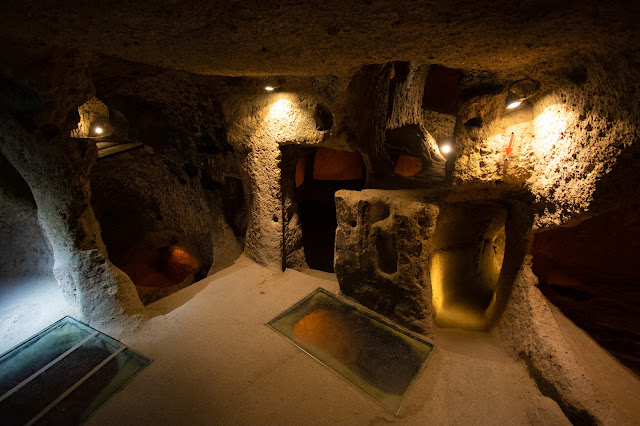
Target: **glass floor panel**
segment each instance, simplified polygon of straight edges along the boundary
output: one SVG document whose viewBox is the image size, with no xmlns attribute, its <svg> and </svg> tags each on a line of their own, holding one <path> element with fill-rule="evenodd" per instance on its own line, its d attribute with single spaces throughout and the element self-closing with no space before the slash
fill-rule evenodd
<svg viewBox="0 0 640 426">
<path fill-rule="evenodd" d="M 322 288 L 318 289 L 266 324 L 317 360 L 337 373 L 380 403 L 384 407 L 397 414 L 405 400 L 409 387 L 421 371 L 435 346 L 420 337 L 357 307 L 347 303 Z"/>
<path fill-rule="evenodd" d="M 149 359 L 135 352 L 116 340 L 70 317 L 66 317 L 0 356 L 0 410 L 3 414 L 0 423 L 4 425 L 45 424 L 81 424 L 103 403 L 126 384 L 133 376 L 150 363 Z"/>
</svg>

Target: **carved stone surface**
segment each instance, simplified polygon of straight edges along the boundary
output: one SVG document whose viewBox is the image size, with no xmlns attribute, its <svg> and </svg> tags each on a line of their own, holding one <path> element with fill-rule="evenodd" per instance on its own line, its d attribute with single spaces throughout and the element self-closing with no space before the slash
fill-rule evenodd
<svg viewBox="0 0 640 426">
<path fill-rule="evenodd" d="M 428 267 L 428 259 L 431 253 L 431 242 L 438 213 L 438 206 L 424 202 L 422 192 L 373 190 L 353 191 L 342 190 L 336 193 L 337 224 L 334 267 L 343 293 L 370 308 L 409 328 L 429 334 L 432 326 L 431 288 Z"/>
</svg>

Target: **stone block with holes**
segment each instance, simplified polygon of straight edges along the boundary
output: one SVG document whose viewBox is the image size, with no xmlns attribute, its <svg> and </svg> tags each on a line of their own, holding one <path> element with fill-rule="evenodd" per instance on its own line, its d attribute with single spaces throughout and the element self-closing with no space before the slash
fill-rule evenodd
<svg viewBox="0 0 640 426">
<path fill-rule="evenodd" d="M 432 296 L 428 265 L 432 250 L 432 241 L 439 209 L 435 204 L 431 204 L 421 191 L 392 191 L 368 189 L 360 191 L 341 190 L 335 193 L 337 221 L 334 267 L 342 292 L 367 307 L 410 329 L 429 334 L 433 327 Z"/>
</svg>

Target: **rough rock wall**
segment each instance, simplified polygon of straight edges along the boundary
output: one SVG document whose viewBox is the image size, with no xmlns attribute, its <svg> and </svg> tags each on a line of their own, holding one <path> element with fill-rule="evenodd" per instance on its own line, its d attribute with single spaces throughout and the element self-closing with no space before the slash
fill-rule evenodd
<svg viewBox="0 0 640 426">
<path fill-rule="evenodd" d="M 318 105 L 328 105 L 330 112 L 337 113 L 332 109 L 336 84 L 333 78 L 317 79 L 292 79 L 280 79 L 276 93 L 266 93 L 258 81 L 249 81 L 236 85 L 224 103 L 226 117 L 230 124 L 229 141 L 237 152 L 243 173 L 243 179 L 248 196 L 248 226 L 245 244 L 245 253 L 260 264 L 281 268 L 283 264 L 283 247 L 286 230 L 283 202 L 281 167 L 281 145 L 312 146 L 328 139 L 338 139 L 335 128 L 319 130 L 315 117 Z"/>
<path fill-rule="evenodd" d="M 533 271 L 539 280 L 539 287 L 543 294 L 569 318 L 625 365 L 640 376 L 640 313 L 637 308 L 640 297 L 640 272 L 637 266 L 637 258 L 640 251 L 640 191 L 636 191 L 626 206 L 612 210 L 590 218 L 573 227 L 567 228 L 557 228 L 535 234 L 533 247 L 531 253 L 533 257 Z"/>
<path fill-rule="evenodd" d="M 566 342 L 544 298 L 537 287 L 537 279 L 531 271 L 531 258 L 524 262 L 515 281 L 509 302 L 501 318 L 491 332 L 501 340 L 508 351 L 525 362 L 542 393 L 556 401 L 573 424 L 631 424 L 630 419 L 626 418 L 608 401 L 603 396 L 594 385 Z"/>
<path fill-rule="evenodd" d="M 92 203 L 100 222 L 104 239 L 111 258 L 117 265 L 124 265 L 134 250 L 157 249 L 175 244 L 190 247 L 198 262 L 199 267 L 197 276 L 205 277 L 212 265 L 216 267 L 228 266 L 233 260 L 233 254 L 239 255 L 240 249 L 222 214 L 219 193 L 213 194 L 208 198 L 201 187 L 193 182 L 198 176 L 191 177 L 183 171 L 179 175 L 159 156 L 144 150 L 136 150 L 116 157 L 106 158 L 96 164 L 91 172 Z M 212 249 L 214 239 L 220 243 L 216 252 Z"/>
<path fill-rule="evenodd" d="M 437 205 L 426 203 L 424 193 L 408 191 L 404 192 L 366 189 L 362 191 L 339 191 L 335 194 L 338 223 L 336 237 L 334 266 L 341 290 L 346 295 L 354 298 L 364 305 L 407 327 L 429 334 L 433 332 L 433 311 L 431 303 L 431 283 L 428 262 L 433 249 L 432 242 L 438 210 Z"/>
<path fill-rule="evenodd" d="M 34 72 L 23 69 L 23 78 L 30 81 L 43 102 L 42 109 L 37 111 L 18 108 L 22 103 L 21 99 L 8 103 L 0 120 L 0 150 L 23 177 L 31 189 L 37 207 L 39 222 L 54 254 L 54 274 L 69 304 L 81 318 L 91 322 L 104 322 L 113 319 L 123 319 L 144 311 L 130 279 L 110 262 L 101 238 L 99 225 L 90 204 L 89 171 L 97 156 L 95 148 L 81 140 L 69 138 L 69 134 L 78 122 L 77 108 L 91 96 L 93 88 L 89 77 L 88 56 L 80 52 L 65 52 L 57 51 Z M 24 90 L 13 90 L 17 95 Z"/>
<path fill-rule="evenodd" d="M 583 2 L 539 0 L 516 3 L 507 0 L 485 1 L 453 1 L 449 0 L 415 1 L 382 0 L 351 2 L 332 0 L 319 5 L 316 1 L 272 1 L 267 8 L 261 1 L 252 0 L 244 2 L 221 0 L 216 2 L 170 3 L 160 5 L 148 3 L 127 3 L 125 7 L 103 7 L 98 3 L 74 2 L 72 6 L 39 2 L 14 2 L 7 4 L 0 19 L 0 34 L 10 45 L 21 41 L 27 45 L 69 45 L 158 66 L 211 75 L 266 75 L 270 74 L 317 75 L 328 74 L 345 75 L 363 64 L 380 63 L 401 59 L 440 63 L 452 68 L 485 69 L 505 75 L 516 75 L 524 70 L 559 68 L 579 51 L 595 51 L 603 53 L 638 52 L 638 6 L 633 1 Z"/>
<path fill-rule="evenodd" d="M 440 155 L 435 141 L 423 125 L 424 115 L 421 107 L 428 67 L 406 62 L 396 62 L 382 65 L 369 65 L 361 68 L 353 75 L 348 88 L 347 99 L 352 137 L 351 145 L 363 155 L 367 170 L 367 188 L 415 188 L 444 183 L 444 158 Z M 399 155 L 403 154 L 417 158 L 421 164 L 418 173 L 410 177 L 402 176 L 394 173 Z"/>
<path fill-rule="evenodd" d="M 43 234 L 37 219 L 37 208 L 29 187 L 21 176 L 2 154 L 0 156 L 0 277 L 35 276 L 52 275 L 53 265 L 53 256 L 48 243 Z"/>
<path fill-rule="evenodd" d="M 584 58 L 582 63 L 559 76 L 552 76 L 543 83 L 541 91 L 514 113 L 504 109 L 505 92 L 474 97 L 462 106 L 456 127 L 456 156 L 452 163 L 451 179 L 456 189 L 481 188 L 492 191 L 494 197 L 504 196 L 505 192 L 524 189 L 534 196 L 538 211 L 535 227 L 540 228 L 561 225 L 584 214 L 611 207 L 633 191 L 640 180 L 640 172 L 631 165 L 640 157 L 639 138 L 640 109 L 634 99 L 640 75 L 640 70 L 636 64 L 620 59 Z M 505 151 L 512 132 L 515 136 L 514 152 L 505 161 Z"/>
<path fill-rule="evenodd" d="M 145 247 L 154 249 L 176 243 L 190 247 L 200 264 L 197 276 L 202 277 L 210 270 L 218 270 L 230 264 L 241 252 L 245 228 L 241 201 L 245 196 L 240 186 L 234 184 L 241 177 L 233 150 L 227 141 L 226 124 L 218 98 L 220 79 L 197 76 L 128 63 L 104 57 L 96 67 L 95 83 L 97 92 L 106 103 L 126 120 L 122 129 L 115 128 L 116 140 L 143 142 L 147 148 L 99 161 L 92 173 L 93 198 L 111 256 L 122 264 L 130 251 Z"/>
<path fill-rule="evenodd" d="M 97 156 L 96 149 L 83 140 L 72 139 L 62 134 L 48 140 L 40 134 L 28 134 L 10 118 L 3 116 L 2 141 L 2 151 L 25 178 L 32 190 L 38 209 L 38 217 L 46 237 L 51 245 L 55 260 L 53 272 L 69 305 L 82 318 L 93 323 L 100 323 L 143 312 L 143 308 L 130 279 L 110 262 L 101 238 L 100 228 L 90 204 L 89 169 Z"/>
</svg>

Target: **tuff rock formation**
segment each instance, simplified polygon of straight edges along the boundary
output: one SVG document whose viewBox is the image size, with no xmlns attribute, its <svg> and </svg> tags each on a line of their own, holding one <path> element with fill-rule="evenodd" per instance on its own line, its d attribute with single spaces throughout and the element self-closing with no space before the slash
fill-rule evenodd
<svg viewBox="0 0 640 426">
<path fill-rule="evenodd" d="M 15 2 L 3 8 L 0 21 L 0 275 L 53 274 L 75 315 L 95 325 L 144 320 L 156 312 L 144 306 L 232 263 L 241 253 L 272 270 L 312 267 L 336 274 L 344 294 L 398 323 L 436 338 L 445 325 L 490 332 L 514 358 L 524 363 L 543 394 L 553 399 L 572 423 L 630 424 L 610 399 L 603 397 L 560 331 L 543 293 L 604 342 L 616 341 L 612 351 L 633 366 L 638 348 L 637 333 L 621 323 L 639 323 L 632 304 L 640 300 L 634 272 L 625 269 L 637 256 L 637 208 L 632 201 L 640 186 L 640 86 L 638 6 L 627 2 L 498 2 L 369 0 L 358 2 L 204 2 L 156 4 L 133 2 L 98 8 L 90 2 Z M 137 149 L 97 160 L 102 145 L 134 144 Z M 610 322 L 598 311 L 606 304 L 619 322 Z M 509 110 L 505 101 L 516 96 L 522 105 Z"/>
</svg>

